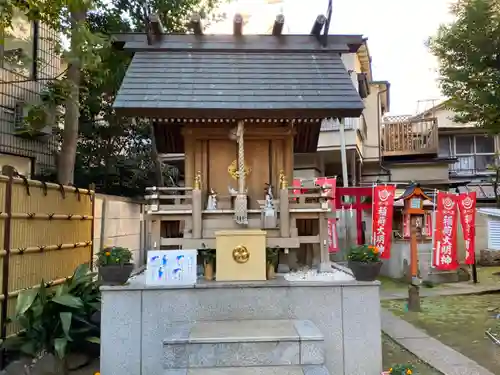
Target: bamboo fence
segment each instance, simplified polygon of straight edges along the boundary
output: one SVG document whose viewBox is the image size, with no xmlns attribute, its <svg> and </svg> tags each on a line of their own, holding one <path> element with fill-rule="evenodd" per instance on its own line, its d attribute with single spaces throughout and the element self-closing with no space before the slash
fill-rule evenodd
<svg viewBox="0 0 500 375">
<path fill-rule="evenodd" d="M 92 241 L 93 219 L 94 191 L 73 187 L 30 180 L 23 177 L 11 177 L 0 175 L 0 280 L 1 284 L 0 305 L 0 337 L 2 341 L 7 337 L 17 333 L 20 328 L 8 321 L 15 311 L 17 296 L 20 291 L 39 285 L 43 281 L 50 285 L 61 284 L 79 264 L 92 262 Z"/>
</svg>

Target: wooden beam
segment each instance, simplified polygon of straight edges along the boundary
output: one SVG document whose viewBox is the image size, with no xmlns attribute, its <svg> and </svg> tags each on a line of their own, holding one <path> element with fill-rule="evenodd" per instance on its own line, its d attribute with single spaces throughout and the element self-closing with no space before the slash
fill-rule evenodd
<svg viewBox="0 0 500 375">
<path fill-rule="evenodd" d="M 280 36 L 282 33 L 284 25 L 285 19 L 283 14 L 278 14 L 276 17 L 275 21 L 273 26 L 272 33 L 274 36 Z"/>
<path fill-rule="evenodd" d="M 242 36 L 243 28 L 243 18 L 241 14 L 237 13 L 238 14 L 235 14 L 233 21 L 233 34 L 237 36 Z"/>
<path fill-rule="evenodd" d="M 163 37 L 164 31 L 164 29 L 159 16 L 156 14 L 152 14 L 149 16 L 149 20 L 151 28 L 155 41 L 161 41 Z"/>
<path fill-rule="evenodd" d="M 326 18 L 325 16 L 321 14 L 322 15 L 318 15 L 315 21 L 311 31 L 311 35 L 313 35 L 317 38 L 319 39 L 322 30 L 326 22 Z"/>
<path fill-rule="evenodd" d="M 200 14 L 196 13 L 192 15 L 190 23 L 190 27 L 195 35 L 203 35 L 203 28 Z"/>
</svg>

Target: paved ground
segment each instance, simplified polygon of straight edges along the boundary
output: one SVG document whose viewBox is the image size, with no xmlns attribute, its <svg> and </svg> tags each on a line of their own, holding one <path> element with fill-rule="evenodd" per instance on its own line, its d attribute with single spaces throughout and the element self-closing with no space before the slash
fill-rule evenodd
<svg viewBox="0 0 500 375">
<path fill-rule="evenodd" d="M 381 315 L 382 330 L 396 342 L 428 364 L 445 375 L 495 375 L 470 359 L 460 353 L 436 340 L 407 322 L 395 316 L 386 310 L 382 309 Z"/>
<path fill-rule="evenodd" d="M 383 331 L 400 345 L 445 375 L 495 375 L 477 363 L 458 352 L 426 334 L 409 323 L 395 316 L 389 311 L 382 309 L 381 314 L 381 322 Z M 485 293 L 499 290 L 499 286 L 460 283 L 453 286 L 448 286 L 444 288 L 422 288 L 420 293 L 421 297 L 459 295 Z M 395 291 L 381 290 L 381 299 L 402 299 L 407 297 L 407 292 L 403 291 Z"/>
<path fill-rule="evenodd" d="M 443 287 L 433 288 L 428 288 L 422 287 L 420 290 L 420 297 L 426 297 L 457 295 L 476 294 L 500 291 L 500 285 L 487 285 L 468 283 L 457 283 L 455 284 L 447 284 Z M 408 297 L 408 293 L 407 290 L 385 290 L 381 289 L 380 296 L 381 300 L 385 300 L 404 299 Z"/>
</svg>

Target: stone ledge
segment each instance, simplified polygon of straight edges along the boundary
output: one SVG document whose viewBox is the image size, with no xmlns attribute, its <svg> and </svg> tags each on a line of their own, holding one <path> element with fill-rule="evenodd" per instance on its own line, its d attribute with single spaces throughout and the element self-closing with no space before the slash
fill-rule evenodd
<svg viewBox="0 0 500 375">
<path fill-rule="evenodd" d="M 257 281 L 206 281 L 203 279 L 199 279 L 196 284 L 192 285 L 152 286 L 145 285 L 144 278 L 144 274 L 140 274 L 135 277 L 130 279 L 126 285 L 118 286 L 101 286 L 101 291 L 118 291 L 141 290 L 161 290 L 184 289 L 193 289 L 246 288 L 303 287 L 366 287 L 380 286 L 380 281 L 366 282 L 353 280 L 351 281 L 288 281 L 279 275 L 275 280 Z"/>
</svg>

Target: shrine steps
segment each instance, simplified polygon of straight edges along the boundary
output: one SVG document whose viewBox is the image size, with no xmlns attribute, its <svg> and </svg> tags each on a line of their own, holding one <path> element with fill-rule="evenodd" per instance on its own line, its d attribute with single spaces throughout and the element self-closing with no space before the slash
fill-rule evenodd
<svg viewBox="0 0 500 375">
<path fill-rule="evenodd" d="M 294 375 L 327 375 L 328 372 L 324 366 L 325 357 L 324 352 L 324 337 L 316 326 L 308 320 L 229 320 L 225 321 L 203 321 L 194 323 L 189 326 L 181 326 L 173 327 L 163 342 L 164 349 L 163 368 L 167 369 L 165 375 L 283 375 L 287 374 Z"/>
</svg>

